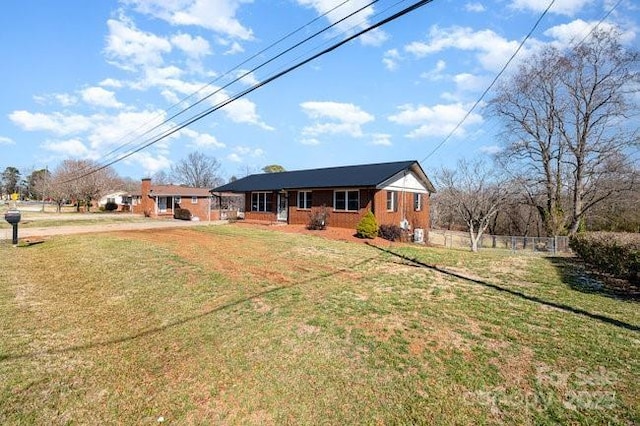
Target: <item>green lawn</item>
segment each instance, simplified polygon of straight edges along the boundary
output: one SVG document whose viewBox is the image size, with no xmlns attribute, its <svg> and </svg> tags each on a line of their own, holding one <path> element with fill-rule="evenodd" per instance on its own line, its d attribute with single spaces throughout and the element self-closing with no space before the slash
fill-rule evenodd
<svg viewBox="0 0 640 426">
<path fill-rule="evenodd" d="M 640 304 L 580 288 L 580 270 L 570 260 L 485 251 L 475 254 L 465 251 L 386 245 L 382 248 L 267 230 L 230 225 L 179 229 L 58 237 L 33 246 L 16 248 L 0 241 L 0 424 L 157 424 L 159 420 L 172 424 L 625 424 L 640 424 Z"/>
</svg>

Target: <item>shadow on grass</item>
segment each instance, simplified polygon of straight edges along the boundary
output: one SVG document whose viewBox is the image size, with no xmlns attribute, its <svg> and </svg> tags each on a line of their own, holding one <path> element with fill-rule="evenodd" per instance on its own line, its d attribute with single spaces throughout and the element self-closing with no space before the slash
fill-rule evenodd
<svg viewBox="0 0 640 426">
<path fill-rule="evenodd" d="M 519 291 L 500 286 L 489 282 L 468 277 L 456 272 L 441 268 L 435 265 L 431 265 L 410 257 L 367 243 L 368 245 L 381 251 L 412 263 L 419 267 L 426 268 L 476 284 L 518 297 L 522 299 L 571 313 L 581 315 L 605 323 L 632 331 L 640 332 L 640 326 L 632 324 L 612 318 L 560 303 L 546 300 L 535 296 L 528 295 Z"/>
<path fill-rule="evenodd" d="M 596 294 L 621 300 L 636 301 L 640 301 L 640 288 L 626 280 L 590 272 L 581 260 L 576 258 L 554 257 L 547 258 L 553 266 L 557 268 L 561 275 L 563 282 L 572 289 L 583 293 Z"/>
<path fill-rule="evenodd" d="M 19 359 L 31 358 L 36 356 L 62 354 L 67 353 L 87 350 L 98 347 L 103 347 L 135 340 L 162 332 L 165 330 L 185 324 L 242 304 L 249 301 L 283 290 L 310 283 L 327 278 L 349 272 L 354 268 L 365 264 L 375 260 L 378 256 L 374 256 L 355 263 L 349 266 L 345 267 L 329 272 L 323 273 L 307 279 L 287 285 L 280 286 L 263 291 L 244 298 L 229 302 L 201 313 L 184 318 L 167 324 L 160 327 L 155 327 L 130 335 L 107 340 L 71 346 L 66 348 L 56 349 L 19 354 L 0 354 L 0 362 Z"/>
</svg>

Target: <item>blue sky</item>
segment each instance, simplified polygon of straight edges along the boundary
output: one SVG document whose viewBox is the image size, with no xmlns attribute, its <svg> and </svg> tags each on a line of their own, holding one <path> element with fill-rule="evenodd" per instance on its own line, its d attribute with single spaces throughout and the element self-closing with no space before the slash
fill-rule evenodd
<svg viewBox="0 0 640 426">
<path fill-rule="evenodd" d="M 413 2 L 381 0 L 293 51 L 249 74 L 246 73 L 308 36 L 371 2 L 359 0 L 136 0 L 107 1 L 65 0 L 56 1 L 6 0 L 0 18 L 1 93 L 0 112 L 0 170 L 12 165 L 25 174 L 47 166 L 52 171 L 64 158 L 110 161 L 201 111 L 236 94 Z M 219 159 L 224 179 L 258 171 L 267 164 L 282 164 L 287 170 L 412 159 L 421 161 L 427 173 L 442 166 L 453 166 L 458 159 L 488 154 L 499 148 L 500 126 L 480 108 L 431 157 L 424 159 L 451 132 L 518 46 L 548 4 L 545 0 L 483 0 L 461 1 L 438 0 L 357 39 L 230 104 L 112 166 L 120 175 L 137 179 L 165 169 L 196 150 Z M 557 0 L 516 60 L 522 60 L 548 42 L 562 47 L 583 38 L 617 0 Z M 640 6 L 635 0 L 622 0 L 601 27 L 622 30 L 624 44 L 637 47 Z M 210 94 L 208 98 L 184 114 L 141 137 L 140 133 L 153 128 L 186 106 Z M 300 26 L 304 29 L 258 56 L 250 58 Z"/>
</svg>

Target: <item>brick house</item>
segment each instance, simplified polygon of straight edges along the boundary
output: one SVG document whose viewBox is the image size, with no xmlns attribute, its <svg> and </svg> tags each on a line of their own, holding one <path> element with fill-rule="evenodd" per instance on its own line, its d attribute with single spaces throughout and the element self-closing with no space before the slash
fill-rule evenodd
<svg viewBox="0 0 640 426">
<path fill-rule="evenodd" d="M 245 219 L 294 224 L 308 224 L 312 213 L 324 207 L 329 211 L 328 226 L 347 228 L 355 228 L 362 217 L 370 209 L 375 216 L 378 224 L 393 224 L 407 228 L 428 230 L 430 221 L 429 212 L 430 194 L 435 192 L 435 188 L 417 161 L 403 161 L 397 162 L 348 166 L 251 175 L 210 190 L 214 195 L 224 192 L 244 193 L 245 197 Z"/>
<path fill-rule="evenodd" d="M 140 194 L 131 194 L 131 205 L 133 213 L 144 214 L 147 216 L 156 218 L 165 217 L 169 218 L 173 217 L 175 209 L 179 208 L 188 209 L 192 215 L 200 220 L 213 220 L 217 219 L 212 212 L 212 195 L 208 188 L 196 188 L 177 185 L 152 185 L 150 178 L 142 179 Z"/>
</svg>

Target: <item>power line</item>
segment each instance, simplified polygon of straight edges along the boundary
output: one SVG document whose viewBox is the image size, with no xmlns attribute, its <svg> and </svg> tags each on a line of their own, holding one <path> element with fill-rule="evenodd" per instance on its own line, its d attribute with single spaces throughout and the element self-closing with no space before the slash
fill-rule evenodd
<svg viewBox="0 0 640 426">
<path fill-rule="evenodd" d="M 434 0 L 420 0 L 396 13 L 373 24 L 366 28 L 361 30 L 321 51 L 275 74 L 263 81 L 259 82 L 229 98 L 187 119 L 176 126 L 155 137 L 142 145 L 114 160 L 110 161 L 95 169 L 77 176 L 69 181 L 77 180 L 104 169 L 125 159 L 174 134 L 180 130 L 194 123 L 233 102 L 291 72 L 324 55 L 333 51 L 364 34 L 389 23 L 432 2 Z"/>
<path fill-rule="evenodd" d="M 522 48 L 526 42 L 537 28 L 539 24 L 555 2 L 555 0 L 551 0 L 551 1 L 543 12 L 539 17 L 532 28 L 521 42 L 518 47 L 481 95 L 449 134 L 423 159 L 419 162 L 423 163 L 449 140 L 467 119 L 484 98 L 486 95 L 492 88 Z"/>
<path fill-rule="evenodd" d="M 422 163 L 428 159 L 432 155 L 448 141 L 475 109 L 504 72 L 510 63 L 521 49 L 526 41 L 530 37 L 546 14 L 555 2 L 555 0 L 552 0 L 545 10 L 538 19 L 518 48 L 482 94 L 463 118 L 455 127 L 424 159 L 420 161 Z M 610 15 L 622 2 L 624 0 L 618 0 L 601 18 L 579 42 L 575 44 L 574 48 L 579 46 L 585 42 L 594 32 Z M 575 35 L 569 43 L 570 46 L 574 41 Z"/>
<path fill-rule="evenodd" d="M 329 29 L 348 18 L 379 1 L 380 0 L 374 0 L 364 7 L 357 10 L 330 26 L 299 43 L 292 48 L 288 49 L 271 60 L 258 66 L 236 78 L 230 83 L 218 89 L 186 108 L 159 123 L 141 134 L 136 135 L 137 131 L 152 123 L 156 118 L 161 118 L 164 114 L 158 114 L 152 119 L 141 125 L 134 130 L 122 136 L 119 140 L 122 140 L 129 136 L 135 136 L 131 140 L 120 145 L 103 156 L 104 161 L 122 149 L 132 144 L 138 139 L 148 134 L 166 124 L 176 117 L 199 104 L 206 99 L 221 91 L 230 85 L 240 80 L 280 56 L 286 53 L 299 45 Z M 251 61 L 297 33 L 312 25 L 321 19 L 329 15 L 350 1 L 351 0 L 346 0 L 303 25 L 288 33 L 243 61 L 201 87 L 187 96 L 176 102 L 163 112 L 168 112 L 192 98 L 196 95 L 232 73 Z M 90 166 L 79 171 L 81 173 L 89 169 Z"/>
</svg>

